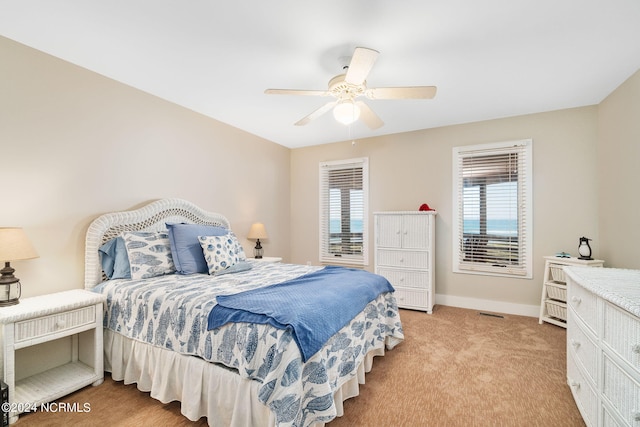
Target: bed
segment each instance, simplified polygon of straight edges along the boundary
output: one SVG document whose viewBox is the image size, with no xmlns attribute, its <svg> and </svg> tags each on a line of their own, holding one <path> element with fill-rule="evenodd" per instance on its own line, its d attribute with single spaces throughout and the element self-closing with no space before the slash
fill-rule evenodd
<svg viewBox="0 0 640 427">
<path fill-rule="evenodd" d="M 357 395 L 366 373 L 372 369 L 373 359 L 392 349 L 405 338 L 392 288 L 378 280 L 379 276 L 361 270 L 280 263 L 266 263 L 246 258 L 224 215 L 206 211 L 185 200 L 172 198 L 155 201 L 137 209 L 101 215 L 90 224 L 86 237 L 85 262 L 85 288 L 106 295 L 104 340 L 105 368 L 114 380 L 132 384 L 161 402 L 180 401 L 182 415 L 193 421 L 206 417 L 210 426 L 321 426 L 343 413 L 342 401 Z M 349 298 L 335 298 L 318 320 L 342 316 L 347 321 L 334 332 L 304 325 L 283 328 L 272 316 L 265 320 L 241 317 L 222 301 L 251 301 L 260 305 L 265 298 L 281 298 L 277 291 L 295 295 L 320 279 L 332 282 L 321 287 L 355 289 Z M 191 239 L 189 251 L 205 259 L 207 272 L 202 273 L 201 266 L 189 265 L 190 256 L 178 243 L 178 230 L 190 230 L 188 234 L 199 227 L 215 231 L 216 236 L 198 236 L 201 247 L 194 249 Z M 116 243 L 127 245 L 130 263 L 128 273 L 118 273 L 114 253 L 106 250 L 115 247 Z M 340 300 L 353 301 L 363 299 L 363 308 L 351 313 L 340 307 Z M 158 260 L 164 260 L 168 232 L 175 264 L 169 268 Z M 216 326 L 214 312 L 232 310 L 230 323 Z M 360 283 L 371 278 L 379 284 L 373 299 L 359 295 L 374 285 Z M 139 240 L 152 240 L 152 253 L 148 251 L 138 258 L 135 247 L 147 245 Z M 325 343 L 315 338 L 323 333 L 329 337 Z M 313 330 L 306 337 L 304 328 Z"/>
</svg>

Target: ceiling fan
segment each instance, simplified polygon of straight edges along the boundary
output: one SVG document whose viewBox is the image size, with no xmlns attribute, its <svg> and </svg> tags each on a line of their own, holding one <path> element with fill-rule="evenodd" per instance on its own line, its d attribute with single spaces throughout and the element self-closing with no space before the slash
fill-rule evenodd
<svg viewBox="0 0 640 427">
<path fill-rule="evenodd" d="M 432 99 L 436 93 L 436 86 L 386 87 L 368 88 L 365 81 L 379 54 L 377 50 L 361 47 L 357 47 L 348 65 L 343 68 L 346 72 L 331 79 L 326 90 L 265 89 L 265 94 L 316 96 L 333 96 L 336 100 L 330 101 L 294 124 L 300 126 L 307 124 L 333 108 L 334 117 L 340 122 L 346 125 L 360 119 L 371 129 L 377 129 L 385 124 L 374 111 L 365 103 L 355 99 L 362 96 L 371 99 Z"/>
</svg>

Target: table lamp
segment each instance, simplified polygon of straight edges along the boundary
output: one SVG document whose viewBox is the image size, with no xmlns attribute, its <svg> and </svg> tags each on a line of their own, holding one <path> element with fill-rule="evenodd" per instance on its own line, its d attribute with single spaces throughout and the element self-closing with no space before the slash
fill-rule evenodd
<svg viewBox="0 0 640 427">
<path fill-rule="evenodd" d="M 256 259 L 261 259 L 263 255 L 263 249 L 261 245 L 260 239 L 267 239 L 268 237 L 264 224 L 260 223 L 254 223 L 251 227 L 247 237 L 249 239 L 256 239 L 256 245 L 254 248 L 254 255 Z"/>
<path fill-rule="evenodd" d="M 22 228 L 14 227 L 0 227 L 0 261 L 5 261 L 5 267 L 0 270 L 0 306 L 6 306 L 18 304 L 21 293 L 21 285 L 19 279 L 14 276 L 15 269 L 11 267 L 10 262 L 12 261 L 30 259 L 39 257 L 37 253 L 30 242 Z"/>
</svg>

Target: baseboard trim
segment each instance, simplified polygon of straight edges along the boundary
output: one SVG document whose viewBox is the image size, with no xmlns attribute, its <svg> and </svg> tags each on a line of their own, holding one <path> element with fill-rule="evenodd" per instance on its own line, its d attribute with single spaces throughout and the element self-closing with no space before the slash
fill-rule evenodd
<svg viewBox="0 0 640 427">
<path fill-rule="evenodd" d="M 532 305 L 518 304 L 498 301 L 454 296 L 450 295 L 436 294 L 435 303 L 442 305 L 470 309 L 509 314 L 533 317 L 539 317 L 540 308 L 539 305 Z"/>
</svg>

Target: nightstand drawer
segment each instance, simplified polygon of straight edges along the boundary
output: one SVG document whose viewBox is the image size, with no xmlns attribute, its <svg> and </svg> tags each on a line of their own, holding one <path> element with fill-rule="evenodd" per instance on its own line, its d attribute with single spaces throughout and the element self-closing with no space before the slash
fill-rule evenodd
<svg viewBox="0 0 640 427">
<path fill-rule="evenodd" d="M 95 305 L 87 307 L 23 321 L 15 323 L 14 335 L 14 342 L 17 344 L 23 341 L 37 338 L 75 328 L 80 326 L 95 324 L 96 318 L 96 314 Z"/>
</svg>

